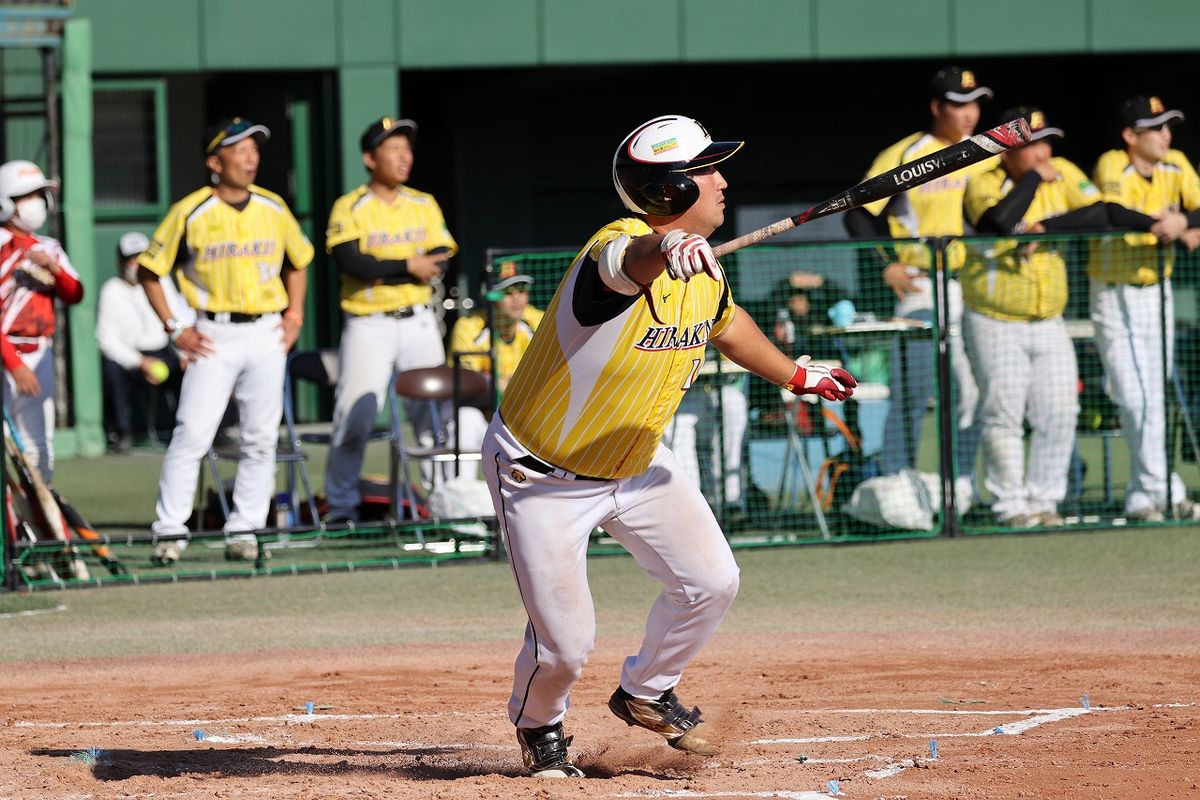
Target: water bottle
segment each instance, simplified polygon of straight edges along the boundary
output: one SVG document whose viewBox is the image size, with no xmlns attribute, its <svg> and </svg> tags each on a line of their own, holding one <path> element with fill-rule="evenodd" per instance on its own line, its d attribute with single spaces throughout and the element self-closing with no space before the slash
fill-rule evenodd
<svg viewBox="0 0 1200 800">
<path fill-rule="evenodd" d="M 795 341 L 795 325 L 787 308 L 779 308 L 777 312 L 777 329 L 782 326 L 781 344 L 793 345 Z"/>
</svg>

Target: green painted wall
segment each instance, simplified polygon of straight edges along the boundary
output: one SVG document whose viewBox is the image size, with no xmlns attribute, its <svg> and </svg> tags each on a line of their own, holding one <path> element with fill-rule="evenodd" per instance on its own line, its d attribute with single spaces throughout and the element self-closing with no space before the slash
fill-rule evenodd
<svg viewBox="0 0 1200 800">
<path fill-rule="evenodd" d="M 1100 53 L 1197 49 L 1200 5 L 1196 0 L 1010 0 L 1002 4 L 968 0 L 776 0 L 656 0 L 336 0 L 132 0 L 76 0 L 77 15 L 93 19 L 97 73 L 254 69 L 308 69 L 385 64 L 414 69 L 596 64 L 851 59 L 1033 53 Z"/>
</svg>

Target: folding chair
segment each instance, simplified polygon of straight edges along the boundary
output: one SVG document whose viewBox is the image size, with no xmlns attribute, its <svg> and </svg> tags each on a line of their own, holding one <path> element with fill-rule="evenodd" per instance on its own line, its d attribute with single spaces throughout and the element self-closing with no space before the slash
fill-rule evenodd
<svg viewBox="0 0 1200 800">
<path fill-rule="evenodd" d="M 396 437 L 396 458 L 393 462 L 392 484 L 394 502 L 406 501 L 415 509 L 418 500 L 412 488 L 410 477 L 411 462 L 423 463 L 429 466 L 429 491 L 436 485 L 438 473 L 448 464 L 453 464 L 456 476 L 461 463 L 465 461 L 478 462 L 481 458 L 480 452 L 461 452 L 459 443 L 458 427 L 451 443 L 443 424 L 441 412 L 446 401 L 451 401 L 456 421 L 462 400 L 489 391 L 489 380 L 484 374 L 462 367 L 438 366 L 401 371 L 396 375 L 395 392 L 397 397 L 420 403 L 427 403 L 432 422 L 433 446 L 412 446 L 405 442 L 402 434 Z M 413 437 L 418 435 L 414 428 Z"/>
</svg>

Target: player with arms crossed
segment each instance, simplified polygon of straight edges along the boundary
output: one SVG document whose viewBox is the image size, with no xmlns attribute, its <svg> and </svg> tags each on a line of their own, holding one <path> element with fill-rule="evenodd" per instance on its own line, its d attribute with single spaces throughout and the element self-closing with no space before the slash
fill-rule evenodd
<svg viewBox="0 0 1200 800">
<path fill-rule="evenodd" d="M 215 438 L 231 394 L 237 398 L 242 459 L 238 464 L 231 515 L 225 522 L 227 559 L 254 560 L 259 549 L 251 531 L 265 526 L 275 483 L 275 457 L 282 414 L 282 395 L 286 354 L 295 342 L 302 324 L 307 278 L 305 271 L 314 250 L 281 197 L 254 184 L 260 161 L 260 145 L 270 138 L 268 128 L 237 116 L 217 123 L 204 134 L 205 163 L 215 182 L 174 203 L 155 232 L 149 248 L 139 258 L 139 281 L 175 347 L 192 361 L 183 378 L 174 431 L 162 465 L 153 531 L 161 535 L 186 534 L 201 460 Z M 195 324 L 187 327 L 174 318 L 159 278 L 179 268 L 181 293 L 198 314 Z M 187 540 L 159 542 L 151 560 L 168 565 L 178 560 Z"/>
<path fill-rule="evenodd" d="M 583 777 L 570 761 L 563 722 L 572 688 L 594 646 L 595 614 L 586 574 L 586 551 L 591 532 L 598 526 L 622 544 L 664 589 L 650 612 L 640 653 L 627 658 L 608 708 L 623 721 L 663 735 L 674 748 L 707 756 L 719 752 L 696 708 L 688 712 L 673 693 L 683 671 L 715 631 L 735 597 L 739 581 L 737 564 L 708 504 L 661 441 L 663 430 L 699 371 L 706 342 L 752 372 L 795 393 L 840 400 L 850 396 L 856 381 L 845 371 L 791 360 L 768 342 L 754 321 L 733 303 L 725 276 L 706 239 L 724 222 L 726 182 L 715 166 L 741 149 L 743 142 L 714 142 L 701 124 L 685 116 L 661 116 L 640 126 L 625 138 L 614 156 L 613 177 L 618 196 L 635 217 L 613 221 L 594 234 L 569 267 L 492 420 L 483 447 L 483 465 L 528 621 L 523 648 L 517 658 L 509 709 L 527 770 L 539 777 Z"/>
</svg>

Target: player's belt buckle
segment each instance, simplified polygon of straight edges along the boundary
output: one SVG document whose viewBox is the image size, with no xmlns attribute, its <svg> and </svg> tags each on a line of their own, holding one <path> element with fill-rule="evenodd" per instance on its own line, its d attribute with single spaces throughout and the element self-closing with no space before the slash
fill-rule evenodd
<svg viewBox="0 0 1200 800">
<path fill-rule="evenodd" d="M 419 308 L 424 308 L 424 306 L 407 306 L 384 312 L 383 313 L 388 316 L 399 319 L 406 319 L 415 316 Z"/>
<path fill-rule="evenodd" d="M 530 454 L 516 459 L 514 462 L 542 475 L 554 475 L 571 480 L 602 481 L 611 480 L 607 478 L 589 476 L 570 472 L 550 465 Z"/>
</svg>

